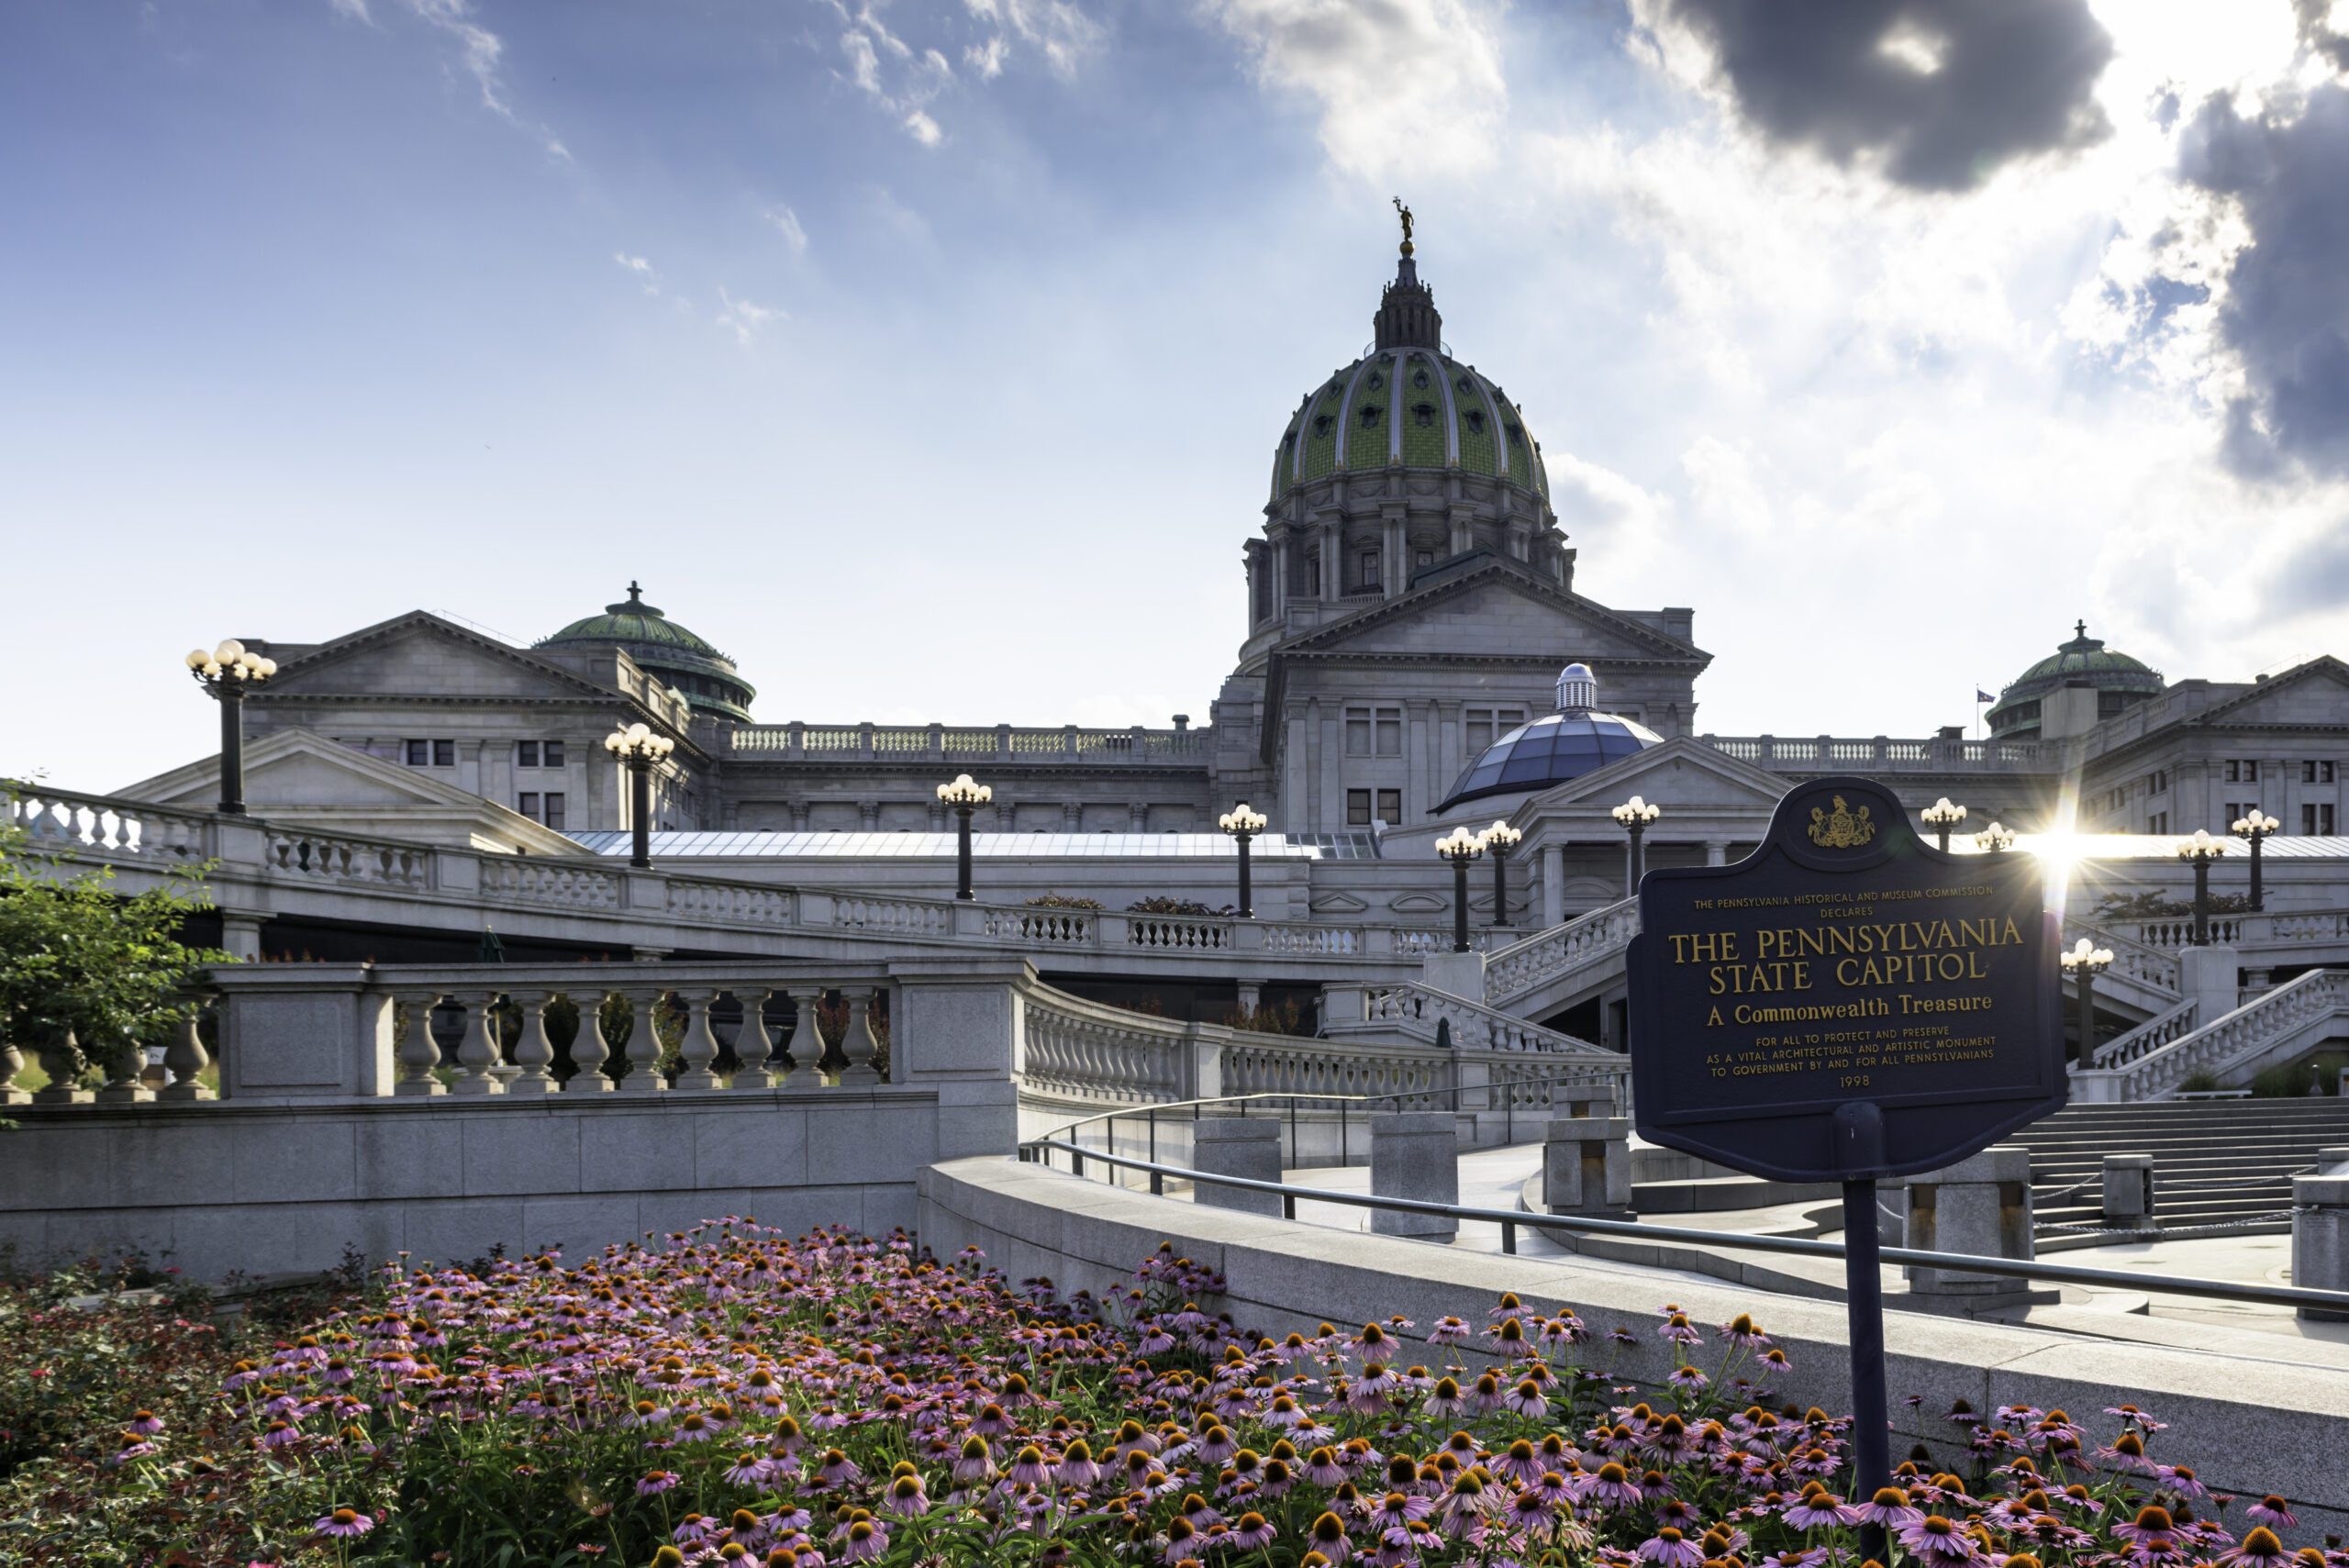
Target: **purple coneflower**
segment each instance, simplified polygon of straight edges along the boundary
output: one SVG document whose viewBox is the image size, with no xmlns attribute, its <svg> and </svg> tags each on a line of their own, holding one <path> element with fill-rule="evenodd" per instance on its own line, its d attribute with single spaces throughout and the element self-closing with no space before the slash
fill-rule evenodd
<svg viewBox="0 0 2349 1568">
<path fill-rule="evenodd" d="M 1941 1515 L 1930 1515 L 1898 1531 L 1898 1540 L 1928 1568 L 1950 1568 L 1971 1562 L 1977 1554 L 1976 1543 L 1957 1525 Z"/>
<path fill-rule="evenodd" d="M 2259 1525 L 2249 1531 L 2240 1544 L 2221 1555 L 2218 1562 L 2223 1564 L 2245 1563 L 2254 1568 L 2273 1568 L 2294 1556 L 2282 1543 L 2275 1532 L 2265 1525 Z"/>
<path fill-rule="evenodd" d="M 1741 1313 L 1718 1329 L 1719 1337 L 1735 1346 L 1751 1349 L 1765 1347 L 1771 1343 L 1770 1339 L 1761 1331 L 1749 1314 Z"/>
<path fill-rule="evenodd" d="M 2149 1505 L 2139 1509 L 2133 1520 L 2111 1525 L 2111 1533 L 2118 1539 L 2140 1546 L 2155 1541 L 2168 1543 L 2176 1539 L 2175 1520 L 2168 1510 L 2157 1505 Z"/>
<path fill-rule="evenodd" d="M 282 1419 L 268 1423 L 260 1440 L 264 1448 L 281 1448 L 289 1446 L 299 1440 L 301 1434 L 295 1428 Z"/>
<path fill-rule="evenodd" d="M 1657 1329 L 1659 1336 L 1672 1342 L 1684 1345 L 1701 1344 L 1702 1335 L 1693 1327 L 1685 1312 L 1673 1311 Z"/>
<path fill-rule="evenodd" d="M 1447 1316 L 1440 1320 L 1428 1335 L 1428 1342 L 1441 1346 L 1451 1345 L 1464 1341 L 1470 1337 L 1472 1330 L 1464 1321 L 1456 1317 Z"/>
<path fill-rule="evenodd" d="M 1277 1535 L 1277 1530 L 1259 1513 L 1252 1511 L 1241 1516 L 1225 1540 L 1230 1546 L 1239 1551 L 1257 1551 L 1268 1546 Z"/>
<path fill-rule="evenodd" d="M 107 1462 L 110 1466 L 123 1463 L 134 1459 L 147 1457 L 159 1451 L 159 1447 L 137 1432 L 125 1432 L 122 1436 L 122 1445 Z"/>
<path fill-rule="evenodd" d="M 1324 1512 L 1313 1524 L 1308 1533 L 1313 1554 L 1322 1557 L 1325 1562 L 1331 1564 L 1343 1563 L 1353 1551 L 1344 1522 L 1335 1512 Z"/>
<path fill-rule="evenodd" d="M 1082 1438 L 1071 1440 L 1065 1446 L 1059 1461 L 1054 1468 L 1057 1478 L 1063 1485 L 1083 1487 L 1092 1485 L 1102 1473 L 1101 1466 L 1094 1461 L 1089 1446 Z"/>
<path fill-rule="evenodd" d="M 2288 1529 L 2296 1527 L 2298 1522 L 2286 1498 L 2276 1495 L 2268 1495 L 2246 1507 L 2246 1515 L 2256 1524 L 2273 1529 Z"/>
<path fill-rule="evenodd" d="M 2194 1471 L 2188 1466 L 2157 1466 L 2156 1476 L 2165 1488 L 2186 1497 L 2201 1497 L 2209 1496 L 2208 1489 L 2199 1481 Z"/>
<path fill-rule="evenodd" d="M 1620 1463 L 1609 1462 L 1600 1466 L 1591 1483 L 1585 1490 L 1584 1501 L 1596 1502 L 1604 1506 L 1621 1507 L 1637 1506 L 1645 1500 L 1639 1487 L 1631 1484 L 1627 1470 Z"/>
<path fill-rule="evenodd" d="M 1028 1444 L 1019 1449 L 1006 1474 L 1013 1483 L 1032 1486 L 1044 1486 L 1052 1479 L 1052 1471 L 1041 1449 L 1034 1444 Z"/>
<path fill-rule="evenodd" d="M 1778 1553 L 1764 1560 L 1761 1568 L 1819 1568 L 1829 1557 L 1828 1550 L 1822 1547 L 1801 1551 L 1791 1551 Z"/>
<path fill-rule="evenodd" d="M 1910 1507 L 1907 1494 L 1899 1487 L 1887 1486 L 1877 1490 L 1870 1502 L 1858 1507 L 1859 1522 L 1875 1524 L 1891 1530 L 1899 1530 L 1922 1521 L 1925 1517 L 1921 1510 Z"/>
<path fill-rule="evenodd" d="M 997 1403 L 988 1403 L 984 1406 L 978 1415 L 971 1421 L 969 1429 L 972 1432 L 989 1437 L 1004 1435 L 1014 1430 L 1015 1424 Z"/>
<path fill-rule="evenodd" d="M 658 1469 L 647 1471 L 634 1486 L 638 1496 L 651 1496 L 666 1492 L 678 1485 L 681 1478 L 678 1473 Z"/>
<path fill-rule="evenodd" d="M 1681 1364 L 1666 1376 L 1668 1385 L 1678 1391 L 1693 1392 L 1706 1387 L 1709 1383 L 1709 1377 L 1692 1364 Z"/>
<path fill-rule="evenodd" d="M 885 1552 L 889 1543 L 887 1534 L 874 1519 L 861 1517 L 849 1526 L 841 1557 L 841 1562 L 848 1563 L 876 1560 Z"/>
<path fill-rule="evenodd" d="M 369 1515 L 343 1507 L 317 1520 L 313 1528 L 317 1533 L 342 1539 L 353 1539 L 363 1536 L 374 1528 L 374 1521 Z"/>
<path fill-rule="evenodd" d="M 135 1412 L 128 1426 L 128 1429 L 145 1435 L 150 1435 L 163 1431 L 165 1424 L 161 1418 L 143 1408 Z"/>
<path fill-rule="evenodd" d="M 900 1474 L 890 1483 L 881 1505 L 886 1511 L 907 1518 L 918 1517 L 927 1512 L 931 1505 L 926 1494 L 922 1478 L 917 1474 Z"/>
<path fill-rule="evenodd" d="M 974 1434 L 964 1439 L 952 1470 L 952 1478 L 960 1485 L 993 1479 L 996 1473 L 987 1443 L 984 1438 Z M 1132 1457 L 1148 1463 L 1147 1456 L 1136 1452 Z"/>
<path fill-rule="evenodd" d="M 1704 1560 L 1702 1551 L 1676 1527 L 1666 1526 L 1658 1529 L 1654 1536 L 1642 1542 L 1635 1551 L 1638 1559 L 1658 1564 L 1658 1568 L 1698 1568 Z"/>
<path fill-rule="evenodd" d="M 1536 1381 L 1529 1378 L 1519 1382 L 1502 1402 L 1504 1407 L 1531 1419 L 1548 1415 L 1549 1404 L 1547 1394 Z"/>
</svg>

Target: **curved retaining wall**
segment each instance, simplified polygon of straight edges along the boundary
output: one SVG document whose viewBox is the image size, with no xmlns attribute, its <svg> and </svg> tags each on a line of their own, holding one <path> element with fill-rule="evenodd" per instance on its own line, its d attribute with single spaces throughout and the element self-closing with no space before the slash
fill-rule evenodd
<svg viewBox="0 0 2349 1568">
<path fill-rule="evenodd" d="M 1775 1394 L 1804 1405 L 1850 1408 L 1846 1317 L 1841 1305 L 1686 1280 L 1594 1273 L 1575 1258 L 1508 1257 L 1197 1207 L 1000 1158 L 973 1158 L 924 1167 L 918 1179 L 919 1239 L 942 1257 L 974 1245 L 1013 1279 L 1048 1275 L 1065 1292 L 1120 1287 L 1163 1240 L 1227 1278 L 1224 1307 L 1241 1324 L 1278 1334 L 1328 1321 L 1356 1325 L 1400 1313 L 1424 1327 L 1449 1314 L 1481 1326 L 1500 1291 L 1515 1291 L 1535 1311 L 1571 1307 L 1598 1332 L 1628 1326 L 1641 1340 L 1614 1364 L 1630 1378 L 1658 1384 L 1673 1363 L 1655 1330 L 1657 1307 L 1670 1298 L 1703 1325 L 1751 1311 L 1793 1364 Z M 1961 1397 L 1982 1413 L 2009 1403 L 2065 1409 L 2099 1442 L 2112 1436 L 2106 1407 L 2133 1402 L 2171 1425 L 2153 1444 L 2156 1460 L 2190 1466 L 2214 1492 L 2287 1495 L 2301 1523 L 2292 1545 L 2313 1544 L 2349 1523 L 2349 1346 L 2281 1339 L 2272 1361 L 1896 1311 L 1886 1321 L 1896 1462 L 1922 1439 L 1949 1467 L 1963 1469 L 1964 1439 L 1939 1416 Z M 1699 1365 L 1718 1365 L 1718 1349 L 1699 1350 Z M 1897 1403 L 1911 1392 L 1924 1397 L 1917 1410 Z"/>
</svg>

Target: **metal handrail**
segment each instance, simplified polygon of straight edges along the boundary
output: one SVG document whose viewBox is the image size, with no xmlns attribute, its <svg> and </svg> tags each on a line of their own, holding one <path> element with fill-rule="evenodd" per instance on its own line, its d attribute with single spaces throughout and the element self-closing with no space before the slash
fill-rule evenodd
<svg viewBox="0 0 2349 1568">
<path fill-rule="evenodd" d="M 1585 1232 L 1640 1240 L 1704 1244 L 1838 1259 L 1845 1257 L 1845 1244 L 1788 1237 L 1742 1234 L 1507 1210 L 1292 1186 L 1107 1154 L 1047 1139 L 1020 1144 L 1019 1158 L 1032 1163 L 1031 1154 L 1062 1148 L 1070 1153 L 1079 1178 L 1085 1159 L 1150 1173 L 1155 1193 L 1167 1176 L 1282 1196 L 1284 1218 L 1293 1218 L 1297 1199 L 1501 1224 L 1504 1253 L 1514 1254 L 1516 1227 Z M 1886 1246 L 1878 1250 L 1882 1262 L 1974 1273 L 2087 1284 L 2120 1285 L 2134 1290 L 2349 1312 L 2349 1292 L 2195 1279 L 2149 1278 L 2144 1273 Z"/>
<path fill-rule="evenodd" d="M 1598 1082 L 1629 1071 L 1625 1069 L 1598 1069 L 1504 1083 L 1401 1091 L 1374 1095 L 1287 1093 L 1273 1091 L 1156 1103 L 1102 1113 L 1067 1124 L 1034 1142 L 1048 1143 L 1097 1123 L 1109 1123 L 1109 1139 L 1113 1147 L 1115 1120 L 1142 1117 L 1152 1129 L 1152 1150 L 1155 1151 L 1155 1126 L 1158 1112 L 1190 1110 L 1195 1123 L 1200 1107 L 1240 1105 L 1243 1119 L 1247 1104 L 1263 1101 L 1286 1101 L 1292 1155 L 1297 1150 L 1295 1119 L 1299 1101 L 1334 1103 L 1340 1111 L 1340 1165 L 1347 1163 L 1348 1146 L 1345 1113 L 1348 1107 L 1392 1100 L 1418 1100 L 1443 1095 L 1453 1096 L 1453 1111 L 1459 1112 L 1458 1095 L 1465 1092 L 1506 1091 L 1584 1081 Z M 1514 1095 L 1503 1106 L 1505 1141 L 1514 1141 Z"/>
</svg>

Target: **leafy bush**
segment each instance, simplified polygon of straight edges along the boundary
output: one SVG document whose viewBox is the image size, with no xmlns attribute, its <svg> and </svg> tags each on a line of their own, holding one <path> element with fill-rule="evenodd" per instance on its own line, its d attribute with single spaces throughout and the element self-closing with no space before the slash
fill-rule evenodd
<svg viewBox="0 0 2349 1568">
<path fill-rule="evenodd" d="M 1104 907 L 1099 900 L 1083 896 L 1049 893 L 1032 896 L 1023 900 L 1023 907 L 1085 909 L 1097 911 Z"/>
<path fill-rule="evenodd" d="M 2195 1093 L 2217 1091 L 2224 1087 L 2213 1073 L 2207 1071 L 2199 1071 L 2189 1074 L 2180 1082 L 2178 1087 L 2181 1092 Z"/>
<path fill-rule="evenodd" d="M 1744 1315 L 1708 1333 L 1670 1305 L 1646 1326 L 1543 1318 L 1506 1295 L 1482 1322 L 1388 1320 L 1273 1340 L 1202 1309 L 1222 1282 L 1163 1246 L 1123 1291 L 1063 1297 L 1042 1279 L 1013 1286 L 968 1252 L 953 1265 L 835 1230 L 790 1240 L 749 1220 L 729 1220 L 566 1267 L 555 1256 L 389 1275 L 384 1293 L 232 1366 L 207 1408 L 190 1387 L 150 1430 L 112 1403 L 72 1454 L 29 1466 L 0 1488 L 0 1558 L 18 1562 L 448 1563 L 449 1568 L 764 1562 L 777 1568 L 1216 1564 L 1219 1568 L 1552 1563 L 1578 1568 L 1694 1568 L 1704 1562 L 1855 1562 L 1862 1509 L 1848 1504 L 1850 1420 L 1770 1400 L 1787 1359 Z M 2065 1412 L 2009 1406 L 1985 1417 L 1960 1406 L 1948 1416 L 1963 1479 L 1922 1451 L 1865 1505 L 1892 1525 L 1891 1568 L 1976 1568 L 2142 1562 L 2135 1542 L 2164 1541 L 2163 1563 L 2213 1558 L 2232 1541 L 2221 1501 L 2146 1453 L 2162 1424 L 2122 1406 L 2119 1433 L 2100 1449 Z M 2296 1523 L 2280 1497 L 2250 1506 L 2239 1563 L 2292 1568 L 2271 1529 Z M 1673 1347 L 1675 1371 L 1646 1392 L 1622 1382 L 1618 1357 L 1653 1333 Z M 2349 1556 L 2318 1554 L 2309 1568 L 2349 1568 Z"/>
<path fill-rule="evenodd" d="M 1128 912 L 1170 916 L 1211 917 L 1233 915 L 1235 907 L 1228 905 L 1219 908 L 1210 906 L 1200 901 L 1181 899 L 1164 895 L 1155 895 L 1137 901 L 1128 906 Z"/>
</svg>

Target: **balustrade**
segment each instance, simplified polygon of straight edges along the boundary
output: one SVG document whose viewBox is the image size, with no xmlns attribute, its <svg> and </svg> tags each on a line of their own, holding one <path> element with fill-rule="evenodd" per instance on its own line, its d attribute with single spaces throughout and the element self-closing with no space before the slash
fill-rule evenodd
<svg viewBox="0 0 2349 1568">
<path fill-rule="evenodd" d="M 1636 899 L 1626 899 L 1593 911 L 1502 949 L 1488 958 L 1486 973 L 1487 995 L 1498 1001 L 1520 996 L 1539 984 L 1574 969 L 1609 960 L 1623 952 L 1640 929 Z"/>
<path fill-rule="evenodd" d="M 1233 941 L 1232 924 L 1228 920 L 1191 918 L 1150 915 L 1130 915 L 1126 920 L 1129 944 L 1145 948 L 1219 951 L 1230 949 Z"/>
<path fill-rule="evenodd" d="M 271 874 L 328 882 L 346 882 L 421 891 L 434 886 L 433 849 L 424 845 L 323 834 L 263 825 L 264 867 Z"/>
<path fill-rule="evenodd" d="M 201 861 L 210 852 L 209 819 L 204 815 L 98 796 L 20 784 L 8 803 L 9 821 L 24 832 L 35 851 L 65 851 L 103 860 L 142 860 L 166 863 Z"/>
<path fill-rule="evenodd" d="M 484 896 L 499 900 L 559 904 L 585 908 L 617 908 L 621 903 L 619 875 L 607 871 L 574 866 L 541 857 L 485 857 L 482 859 L 480 879 Z"/>
</svg>

